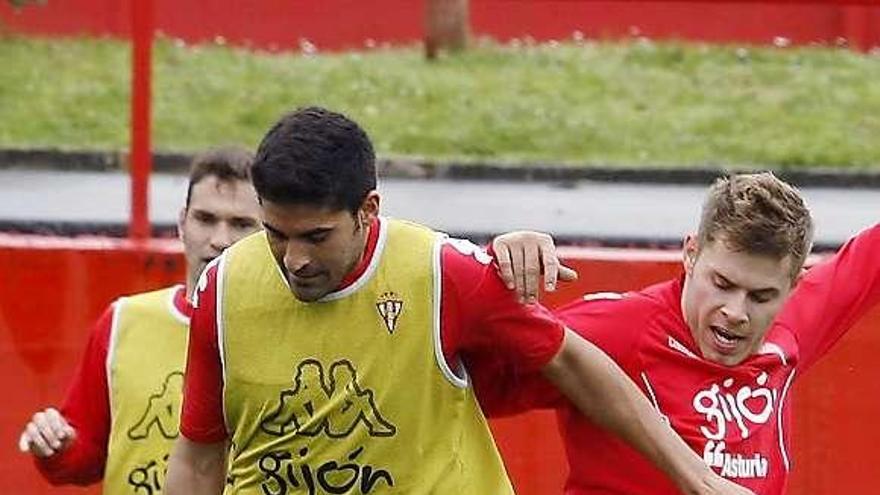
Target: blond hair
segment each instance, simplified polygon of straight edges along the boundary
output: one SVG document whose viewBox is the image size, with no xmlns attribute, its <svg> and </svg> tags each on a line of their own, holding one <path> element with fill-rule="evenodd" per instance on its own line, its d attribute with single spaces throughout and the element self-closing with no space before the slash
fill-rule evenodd
<svg viewBox="0 0 880 495">
<path fill-rule="evenodd" d="M 736 251 L 768 256 L 781 260 L 787 256 L 791 256 L 791 279 L 796 279 L 812 246 L 813 224 L 810 213 L 799 191 L 769 172 L 753 174 L 737 174 L 717 179 L 710 188 L 703 206 L 698 235 L 699 245 L 705 245 L 721 238 L 727 247 Z"/>
</svg>

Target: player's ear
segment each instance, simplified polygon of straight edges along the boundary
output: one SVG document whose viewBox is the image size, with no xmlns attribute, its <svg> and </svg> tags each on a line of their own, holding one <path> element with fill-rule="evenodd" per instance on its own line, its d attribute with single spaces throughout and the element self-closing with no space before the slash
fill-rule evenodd
<svg viewBox="0 0 880 495">
<path fill-rule="evenodd" d="M 792 281 L 791 287 L 793 288 L 796 286 L 804 276 L 807 273 L 808 269 L 806 260 L 801 266 L 797 274 Z M 807 250 L 807 253 L 811 253 L 813 246 L 811 242 Z"/>
<path fill-rule="evenodd" d="M 184 237 L 184 224 L 186 219 L 187 211 L 187 207 L 185 206 L 179 210 L 177 221 L 177 232 L 178 238 L 182 241 Z"/>
<path fill-rule="evenodd" d="M 697 239 L 693 234 L 689 234 L 684 238 L 682 251 L 683 259 L 683 267 L 686 274 L 691 275 L 695 265 L 699 250 L 699 244 Z"/>
<path fill-rule="evenodd" d="M 372 190 L 367 194 L 357 212 L 359 223 L 367 225 L 379 214 L 381 197 L 377 190 Z"/>
</svg>

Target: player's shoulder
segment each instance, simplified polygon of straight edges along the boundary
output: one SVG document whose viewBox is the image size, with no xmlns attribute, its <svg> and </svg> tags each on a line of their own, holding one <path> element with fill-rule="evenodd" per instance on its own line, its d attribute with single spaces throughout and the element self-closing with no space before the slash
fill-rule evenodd
<svg viewBox="0 0 880 495">
<path fill-rule="evenodd" d="M 655 318 L 659 315 L 676 311 L 667 298 L 663 297 L 654 290 L 642 290 L 625 292 L 590 292 L 556 310 L 556 315 L 564 320 L 575 322 L 584 320 L 595 321 L 622 321 L 630 324 L 647 321 Z"/>
<path fill-rule="evenodd" d="M 126 317 L 139 318 L 157 318 L 167 313 L 174 308 L 174 304 L 175 297 L 178 291 L 185 290 L 181 284 L 174 285 L 155 290 L 128 295 L 120 297 L 113 302 L 107 310 L 112 313 L 112 318 L 116 319 L 120 318 L 123 313 Z"/>
<path fill-rule="evenodd" d="M 469 240 L 465 239 L 443 236 L 437 241 L 441 243 L 441 260 L 443 269 L 445 274 L 454 275 L 461 274 L 478 273 L 482 272 L 493 266 L 494 260 L 483 247 L 476 244 Z"/>
<path fill-rule="evenodd" d="M 107 347 L 111 335 L 123 320 L 135 320 L 152 321 L 156 318 L 160 318 L 172 308 L 174 296 L 177 291 L 182 289 L 182 285 L 173 285 L 162 289 L 120 296 L 107 306 L 93 326 L 93 338 L 100 342 L 103 347 Z"/>
<path fill-rule="evenodd" d="M 495 261 L 489 253 L 483 248 L 466 239 L 447 238 L 441 240 L 441 267 L 444 295 L 450 295 L 456 292 L 461 297 L 478 297 L 485 301 L 515 301 L 514 293 L 506 288 L 500 277 Z"/>
<path fill-rule="evenodd" d="M 163 302 L 172 296 L 182 286 L 179 284 L 173 285 L 154 290 L 122 296 L 116 299 L 112 304 L 113 305 L 121 304 L 130 305 L 152 305 L 159 301 Z"/>
<path fill-rule="evenodd" d="M 483 265 L 488 265 L 492 263 L 493 259 L 488 253 L 485 248 L 467 239 L 441 235 L 439 241 L 442 245 L 443 255 L 466 261 L 470 263 L 474 262 Z"/>
</svg>

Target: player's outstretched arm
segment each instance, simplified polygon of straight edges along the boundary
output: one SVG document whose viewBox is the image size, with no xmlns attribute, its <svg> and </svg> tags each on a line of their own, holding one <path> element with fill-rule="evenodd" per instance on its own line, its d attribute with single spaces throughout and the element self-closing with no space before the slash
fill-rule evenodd
<svg viewBox="0 0 880 495">
<path fill-rule="evenodd" d="M 50 407 L 34 414 L 31 420 L 25 427 L 19 438 L 19 449 L 23 452 L 29 452 L 36 457 L 47 458 L 54 456 L 66 450 L 72 443 L 76 435 L 75 430 L 55 408 Z"/>
<path fill-rule="evenodd" d="M 796 335 L 800 354 L 798 366 L 802 373 L 828 352 L 865 314 L 880 302 L 880 224 L 875 224 L 849 240 L 832 256 L 826 258 L 804 272 L 776 319 L 775 324 L 789 328 Z"/>
<path fill-rule="evenodd" d="M 522 302 L 536 302 L 539 295 L 539 285 L 543 282 L 544 291 L 553 292 L 558 281 L 572 281 L 577 279 L 577 272 L 561 263 L 558 257 L 555 244 L 551 236 L 543 233 L 527 231 L 518 231 L 504 234 L 495 238 L 492 243 L 492 252 L 498 265 L 500 275 L 508 289 L 514 289 Z"/>
<path fill-rule="evenodd" d="M 646 398 L 615 363 L 598 348 L 567 330 L 561 350 L 543 369 L 544 374 L 572 401 L 581 412 L 593 422 L 615 433 L 643 454 L 668 475 L 686 495 L 746 495 L 752 492 L 718 476 L 698 457 L 653 408 Z"/>
<path fill-rule="evenodd" d="M 227 446 L 225 441 L 213 443 L 200 443 L 192 441 L 181 435 L 175 442 L 169 462 L 165 490 L 166 495 L 220 495 L 223 491 L 226 473 L 226 466 Z"/>
</svg>

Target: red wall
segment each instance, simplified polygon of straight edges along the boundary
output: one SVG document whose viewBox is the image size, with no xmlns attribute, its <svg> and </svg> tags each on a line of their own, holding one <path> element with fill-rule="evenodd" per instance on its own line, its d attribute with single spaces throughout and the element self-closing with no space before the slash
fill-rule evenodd
<svg viewBox="0 0 880 495">
<path fill-rule="evenodd" d="M 46 493 L 83 493 L 81 489 L 52 490 L 31 465 L 29 457 L 19 453 L 17 447 L 20 431 L 33 412 L 50 405 L 58 405 L 82 351 L 92 324 L 109 303 L 118 296 L 169 285 L 185 278 L 184 262 L 174 241 L 152 241 L 138 247 L 126 241 L 103 239 L 76 240 L 32 237 L 16 237 L 0 234 L 0 389 L 5 391 L 5 405 L 0 411 L 0 494 L 32 495 Z M 96 494 L 101 490 L 93 489 L 88 492 Z"/>
<path fill-rule="evenodd" d="M 770 43 L 778 36 L 798 43 L 833 42 L 840 37 L 852 40 L 854 45 L 864 48 L 880 45 L 880 10 L 876 0 L 814 1 L 801 0 L 725 2 L 698 0 L 671 2 L 643 1 L 532 0 L 470 0 L 473 33 L 503 40 L 527 35 L 539 40 L 571 38 L 576 30 L 589 37 L 618 37 L 639 34 L 657 38 L 679 38 L 699 40 Z M 229 42 L 267 48 L 297 48 L 301 39 L 307 39 L 319 48 L 336 50 L 364 46 L 367 40 L 396 43 L 416 42 L 422 38 L 423 2 L 411 0 L 263 0 L 259 2 L 230 2 L 218 0 L 155 0 L 156 28 L 170 36 L 193 42 L 210 40 L 221 34 Z M 107 0 L 49 0 L 45 5 L 32 6 L 16 11 L 5 2 L 0 2 L 0 20 L 15 32 L 45 35 L 73 35 L 80 34 L 126 36 L 129 31 L 131 1 Z"/>
<path fill-rule="evenodd" d="M 175 241 L 153 241 L 140 245 L 123 240 L 91 239 L 64 239 L 0 235 L 0 389 L 6 391 L 6 404 L 0 411 L 0 467 L 0 493 L 31 495 L 46 493 L 85 493 L 80 489 L 52 490 L 37 474 L 28 457 L 15 450 L 21 428 L 35 409 L 58 403 L 79 356 L 92 323 L 106 305 L 119 295 L 165 286 L 184 278 L 183 260 Z M 828 358 L 819 364 L 798 387 L 795 400 L 796 415 L 792 495 L 810 495 L 835 493 L 864 494 L 876 491 L 876 446 L 880 444 L 880 387 L 875 357 L 880 354 L 880 310 L 875 310 L 856 326 Z M 565 474 L 564 459 L 552 415 L 545 413 L 532 413 L 492 423 L 505 459 L 521 495 L 558 494 Z M 678 274 L 678 253 L 658 251 L 575 249 L 563 251 L 565 258 L 581 273 L 581 279 L 548 299 L 552 305 L 597 290 L 625 291 Z"/>
</svg>

